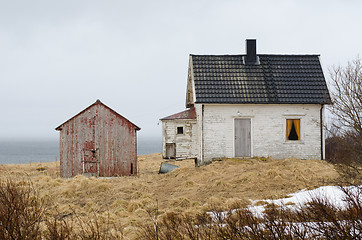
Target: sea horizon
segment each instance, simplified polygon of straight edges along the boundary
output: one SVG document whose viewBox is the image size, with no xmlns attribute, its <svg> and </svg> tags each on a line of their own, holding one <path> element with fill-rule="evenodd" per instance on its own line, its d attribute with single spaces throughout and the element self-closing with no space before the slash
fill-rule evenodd
<svg viewBox="0 0 362 240">
<path fill-rule="evenodd" d="M 59 161 L 59 139 L 0 139 L 0 164 L 25 164 L 35 162 L 48 162 Z M 137 139 L 137 155 L 143 155 L 147 154 L 158 153 L 162 151 L 162 142 L 161 138 L 149 137 L 150 138 L 145 137 Z"/>
</svg>

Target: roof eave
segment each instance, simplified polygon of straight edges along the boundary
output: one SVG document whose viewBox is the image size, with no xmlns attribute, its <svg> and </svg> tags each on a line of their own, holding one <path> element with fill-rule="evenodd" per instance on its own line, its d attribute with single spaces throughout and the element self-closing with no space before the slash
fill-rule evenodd
<svg viewBox="0 0 362 240">
<path fill-rule="evenodd" d="M 61 131 L 63 126 L 64 125 L 73 119 L 80 115 L 86 111 L 90 108 L 97 104 L 101 104 L 111 111 L 115 114 L 123 118 L 134 126 L 134 128 L 137 132 L 138 131 L 142 129 L 136 125 L 126 118 L 100 101 L 101 100 L 97 99 L 96 102 L 87 107 L 83 110 L 77 114 L 70 118 L 66 121 L 54 129 L 57 131 Z"/>
<path fill-rule="evenodd" d="M 265 104 L 271 104 L 269 105 L 276 104 L 296 104 L 294 105 L 301 104 L 314 104 L 321 105 L 319 104 L 328 105 L 334 104 L 331 102 L 195 102 L 195 104 L 211 104 L 215 105 L 222 104 L 234 105 L 253 104 L 258 104 L 256 105 Z M 160 120 L 162 120 L 161 118 Z"/>
<path fill-rule="evenodd" d="M 179 118 L 173 119 L 163 118 L 158 120 L 163 121 L 168 121 L 183 120 L 197 120 L 194 118 Z"/>
</svg>

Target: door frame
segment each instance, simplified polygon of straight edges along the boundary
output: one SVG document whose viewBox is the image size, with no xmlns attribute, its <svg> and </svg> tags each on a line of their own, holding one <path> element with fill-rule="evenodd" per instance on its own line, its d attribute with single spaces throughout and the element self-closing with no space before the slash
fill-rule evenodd
<svg viewBox="0 0 362 240">
<path fill-rule="evenodd" d="M 253 117 L 251 116 L 245 116 L 241 117 L 234 117 L 233 120 L 233 130 L 232 128 L 233 134 L 233 157 L 236 157 L 235 139 L 235 120 L 240 119 L 249 119 L 250 121 L 250 136 L 250 157 L 252 157 L 254 156 L 253 149 Z"/>
<path fill-rule="evenodd" d="M 176 159 L 176 143 L 165 143 L 165 159 Z M 173 152 L 174 156 L 172 156 L 168 157 L 168 156 L 167 152 L 168 154 L 167 148 L 168 150 L 167 146 L 173 146 Z"/>
<path fill-rule="evenodd" d="M 99 177 L 99 148 L 85 150 L 85 148 L 83 148 L 82 155 L 83 153 L 82 160 L 82 175 L 87 176 L 92 176 Z M 86 168 L 86 164 L 95 164 L 96 166 L 96 172 L 90 172 L 86 171 L 87 167 Z M 93 161 L 86 161 L 85 158 L 89 155 L 94 155 L 92 156 L 96 159 Z"/>
<path fill-rule="evenodd" d="M 91 118 L 92 123 L 93 124 L 89 125 L 93 127 L 87 129 L 91 131 L 91 141 L 85 141 L 84 141 L 83 145 L 82 156 L 82 175 L 87 176 L 92 176 L 99 177 L 100 173 L 100 165 L 99 167 L 100 161 L 100 157 L 97 138 L 97 115 L 95 115 L 95 116 Z M 95 164 L 96 166 L 96 171 L 95 173 L 86 171 L 86 164 Z M 95 157 L 95 161 L 87 161 L 85 160 L 86 156 L 88 156 L 92 154 L 94 159 Z M 89 143 L 93 143 L 93 145 L 91 149 L 85 149 L 86 147 L 87 142 Z"/>
</svg>

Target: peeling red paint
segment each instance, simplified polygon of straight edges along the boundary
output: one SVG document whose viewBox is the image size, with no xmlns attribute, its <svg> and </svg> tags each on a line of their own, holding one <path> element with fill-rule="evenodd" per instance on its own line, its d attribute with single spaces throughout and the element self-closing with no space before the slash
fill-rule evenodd
<svg viewBox="0 0 362 240">
<path fill-rule="evenodd" d="M 60 131 L 60 173 L 61 177 L 71 177 L 80 174 L 105 177 L 118 176 L 137 175 L 137 148 L 136 143 L 137 136 L 136 131 L 141 129 L 125 118 L 99 101 L 93 104 L 55 129 Z"/>
</svg>

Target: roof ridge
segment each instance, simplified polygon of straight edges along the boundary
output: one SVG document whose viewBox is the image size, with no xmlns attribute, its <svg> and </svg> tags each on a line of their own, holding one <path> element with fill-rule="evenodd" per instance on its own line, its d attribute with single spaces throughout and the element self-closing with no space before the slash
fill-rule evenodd
<svg viewBox="0 0 362 240">
<path fill-rule="evenodd" d="M 123 118 L 127 121 L 133 125 L 134 125 L 137 130 L 138 130 L 142 129 L 140 128 L 129 120 L 122 115 L 117 112 L 102 102 L 98 99 L 96 101 L 84 109 L 67 120 L 61 124 L 57 127 L 54 129 L 60 131 L 62 126 L 70 121 L 83 113 L 92 107 L 96 105 L 100 104 L 104 106 L 111 111 L 117 115 Z"/>
<path fill-rule="evenodd" d="M 270 53 L 272 54 L 257 54 L 257 56 L 300 56 L 320 56 L 320 54 L 292 54 L 276 54 Z M 214 56 L 218 57 L 223 56 L 246 56 L 246 54 L 188 54 L 191 56 Z"/>
</svg>

